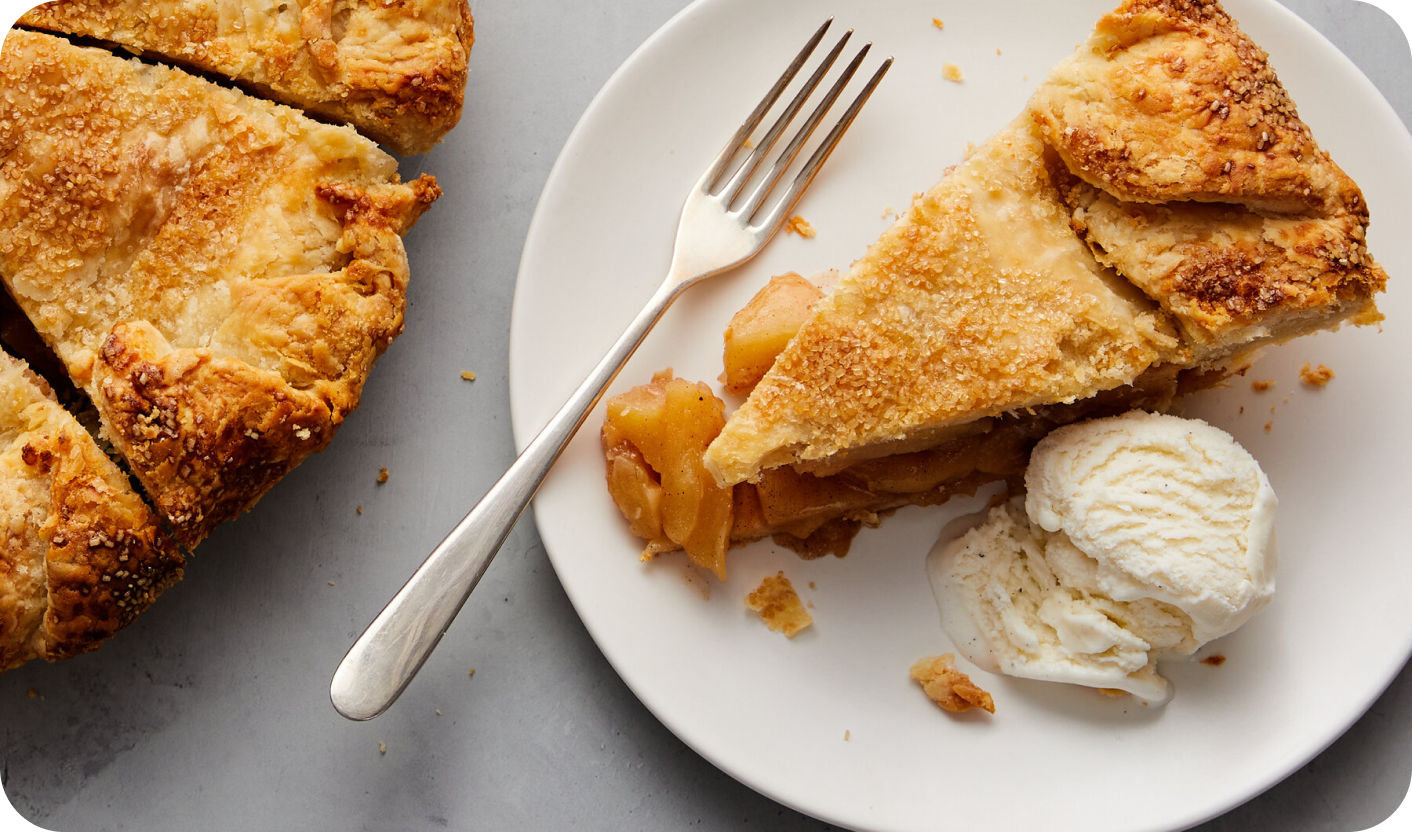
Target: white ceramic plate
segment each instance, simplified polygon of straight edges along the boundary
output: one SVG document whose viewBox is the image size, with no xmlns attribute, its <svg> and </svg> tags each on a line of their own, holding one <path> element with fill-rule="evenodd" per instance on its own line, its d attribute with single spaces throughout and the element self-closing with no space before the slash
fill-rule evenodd
<svg viewBox="0 0 1412 832">
<path fill-rule="evenodd" d="M 997 715 L 955 718 L 938 710 L 907 677 L 915 659 L 950 650 L 925 579 L 924 557 L 943 522 L 976 502 L 902 512 L 858 538 L 848 558 L 805 562 L 767 542 L 732 551 L 725 585 L 686 571 L 679 555 L 646 565 L 606 493 L 597 436 L 601 407 L 552 473 L 534 504 L 539 530 L 561 580 L 592 636 L 633 691 L 678 736 L 729 774 L 783 803 L 832 822 L 866 829 L 1177 830 L 1223 812 L 1295 770 L 1339 735 L 1371 704 L 1412 651 L 1412 556 L 1400 520 L 1409 464 L 1407 357 L 1412 351 L 1404 280 L 1412 253 L 1402 231 L 1412 223 L 1412 142 L 1392 110 L 1351 63 L 1303 22 L 1269 0 L 1232 0 L 1228 7 L 1271 58 L 1319 141 L 1364 186 L 1372 211 L 1371 248 L 1395 279 L 1383 302 L 1386 330 L 1353 330 L 1307 338 L 1267 354 L 1250 377 L 1277 381 L 1273 391 L 1257 395 L 1245 383 L 1192 400 L 1186 410 L 1231 431 L 1264 465 L 1281 498 L 1279 594 L 1270 608 L 1219 646 L 1226 665 L 1168 665 L 1178 695 L 1164 711 L 1074 688 L 975 674 L 996 700 Z M 859 255 L 910 199 L 1016 114 L 1046 70 L 1085 37 L 1110 0 L 970 2 L 946 0 L 700 0 L 664 27 L 619 70 L 586 112 L 549 177 L 525 246 L 512 322 L 511 387 L 515 434 L 521 447 L 548 418 L 650 295 L 666 269 L 678 211 L 690 183 L 818 23 L 831 14 L 897 63 L 798 210 L 818 231 L 814 240 L 784 234 L 748 267 L 691 290 L 661 323 L 613 388 L 620 392 L 668 366 L 687 378 L 713 380 L 720 372 L 721 330 L 771 273 L 843 267 Z M 762 577 L 782 568 L 812 606 L 816 625 L 792 642 L 766 629 L 741 603 Z M 1328 364 L 1338 377 L 1321 392 L 1302 387 L 1296 374 L 1305 360 Z M 960 66 L 964 84 L 942 80 L 942 62 Z"/>
</svg>

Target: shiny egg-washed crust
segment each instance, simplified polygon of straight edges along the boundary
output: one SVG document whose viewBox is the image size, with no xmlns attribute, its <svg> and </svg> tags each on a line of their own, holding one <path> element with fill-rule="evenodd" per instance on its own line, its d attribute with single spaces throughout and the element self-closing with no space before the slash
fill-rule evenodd
<svg viewBox="0 0 1412 832">
<path fill-rule="evenodd" d="M 184 560 L 176 544 L 162 530 L 154 514 L 131 488 L 127 479 L 67 411 L 54 402 L 41 382 L 18 360 L 0 353 L 0 669 L 9 669 L 37 657 L 52 661 L 87 652 L 126 625 L 183 575 Z"/>
<path fill-rule="evenodd" d="M 21 25 L 94 38 L 236 80 L 270 98 L 355 127 L 399 154 L 425 153 L 456 125 L 462 112 L 468 57 L 474 41 L 473 19 L 466 0 L 391 0 L 387 2 L 350 2 L 346 0 L 264 0 L 237 3 L 118 0 L 59 0 L 35 8 L 20 19 Z"/>
<path fill-rule="evenodd" d="M 319 124 L 284 106 L 262 102 L 175 70 L 125 60 L 48 35 L 16 30 L 6 38 L 0 77 L 8 96 L 0 107 L 0 274 L 16 301 L 100 412 L 104 429 L 185 546 L 194 546 L 216 524 L 251 506 L 282 474 L 328 442 L 335 428 L 356 405 L 370 365 L 402 329 L 408 268 L 400 236 L 441 193 L 430 176 L 400 185 L 394 160 L 347 127 Z"/>
<path fill-rule="evenodd" d="M 1029 104 L 1044 137 L 1077 176 L 1129 203 L 1186 200 L 1241 203 L 1253 208 L 1283 212 L 1352 213 L 1366 221 L 1367 211 L 1357 186 L 1317 145 L 1262 51 L 1214 0 L 1129 0 L 1100 20 L 1087 42 L 1053 69 Z"/>
<path fill-rule="evenodd" d="M 706 452 L 705 464 L 722 486 L 756 479 L 763 469 L 848 455 L 896 453 L 935 445 L 945 429 L 1016 409 L 1080 399 L 1130 383 L 1152 364 L 1186 362 L 1167 317 L 1137 291 L 1102 269 L 1070 227 L 1070 216 L 1052 179 L 1057 160 L 1046 152 L 1028 115 L 1020 116 L 925 194 L 857 261 L 823 300 Z"/>
</svg>

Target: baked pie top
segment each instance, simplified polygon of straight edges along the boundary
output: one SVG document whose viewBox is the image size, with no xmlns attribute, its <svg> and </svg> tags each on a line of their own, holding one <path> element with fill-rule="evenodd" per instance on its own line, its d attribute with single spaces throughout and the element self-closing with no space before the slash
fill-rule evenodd
<svg viewBox="0 0 1412 832">
<path fill-rule="evenodd" d="M 1262 51 L 1214 0 L 1129 0 L 1099 20 L 1089 39 L 1051 71 L 1029 103 L 1046 143 L 1055 148 L 1073 173 L 1126 202 L 1166 202 L 1176 200 L 1232 202 L 1270 211 L 1336 213 L 1347 209 L 1367 213 L 1355 184 L 1320 150 Z"/>
<path fill-rule="evenodd" d="M 762 469 L 788 464 L 807 470 L 833 470 L 843 463 L 932 446 L 979 420 L 1008 411 L 1083 399 L 1132 381 L 1153 364 L 1216 368 L 1267 344 L 1350 320 L 1361 324 L 1380 320 L 1373 299 L 1387 278 L 1366 250 L 1367 206 L 1354 182 L 1318 147 L 1261 51 L 1212 0 L 1129 0 L 1101 20 L 1092 37 L 1050 73 L 1022 115 L 930 190 L 856 263 L 823 301 L 705 454 L 706 464 L 722 486 L 756 479 Z"/>
<path fill-rule="evenodd" d="M 1054 68 L 1030 100 L 1030 109 L 1047 143 L 1056 148 L 1072 175 L 1063 187 L 1077 226 L 1102 262 L 1113 267 L 1171 312 L 1198 358 L 1329 327 L 1352 316 L 1361 324 L 1379 320 L 1372 298 L 1387 278 L 1366 251 L 1367 206 L 1358 187 L 1316 143 L 1261 50 L 1214 1 L 1132 0 L 1101 19 L 1087 42 Z"/>
<path fill-rule="evenodd" d="M 1070 214 L 1053 179 L 1057 160 L 1045 148 L 1029 117 L 1022 115 L 925 194 L 844 274 L 709 448 L 704 462 L 722 485 L 756 479 L 761 469 L 848 455 L 851 460 L 915 450 L 938 444 L 957 426 L 1019 408 L 1089 397 L 1100 391 L 1130 383 L 1151 364 L 1186 359 L 1167 317 L 1147 298 L 1100 265 L 1070 228 Z"/>
<path fill-rule="evenodd" d="M 0 85 L 8 92 L 0 121 L 0 274 L 14 298 L 100 412 L 106 433 L 185 545 L 194 546 L 214 525 L 250 507 L 279 477 L 329 441 L 336 426 L 355 407 L 372 362 L 401 330 L 408 270 L 401 236 L 440 192 L 431 177 L 399 184 L 395 161 L 350 128 L 317 123 L 286 107 L 263 102 L 175 70 L 122 59 L 48 35 L 16 30 L 8 35 L 0 62 Z"/>
<path fill-rule="evenodd" d="M 126 476 L 102 452 L 77 420 L 56 402 L 45 384 L 19 360 L 0 352 L 0 669 L 8 669 L 38 656 L 52 661 L 90 650 L 133 619 L 182 574 L 184 559 L 174 543 L 161 529 L 155 516 L 130 486 Z"/>
<path fill-rule="evenodd" d="M 396 0 L 373 3 L 337 3 L 332 0 L 280 0 L 276 2 L 203 3 L 125 0 L 57 0 L 31 10 L 18 21 L 22 25 L 96 38 L 240 81 L 279 101 L 357 127 L 361 132 L 401 154 L 426 152 L 459 121 L 462 109 L 468 58 L 474 39 L 472 15 L 465 0 Z"/>
</svg>

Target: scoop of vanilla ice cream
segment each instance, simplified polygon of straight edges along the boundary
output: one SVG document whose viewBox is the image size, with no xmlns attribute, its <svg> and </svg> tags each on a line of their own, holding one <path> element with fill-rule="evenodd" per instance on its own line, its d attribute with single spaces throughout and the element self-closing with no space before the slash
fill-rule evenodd
<svg viewBox="0 0 1412 832">
<path fill-rule="evenodd" d="M 1158 704 L 1170 699 L 1170 684 L 1155 671 L 1158 658 L 1192 654 L 1207 641 L 1232 631 L 1270 601 L 1274 586 L 1273 492 L 1258 464 L 1225 433 L 1202 422 L 1141 412 L 1064 427 L 1039 443 L 1026 474 L 1027 500 L 995 507 L 978 527 L 973 518 L 944 531 L 927 565 L 945 628 L 962 654 L 982 668 L 1022 677 L 1125 690 Z"/>
<path fill-rule="evenodd" d="M 1119 603 L 1097 591 L 1096 565 L 1061 536 L 1049 534 L 1030 523 L 1018 502 L 994 507 L 982 524 L 937 545 L 929 559 L 929 571 L 945 629 L 959 652 L 982 669 L 1020 677 L 1128 691 L 1153 702 L 1166 702 L 1171 687 L 1157 674 L 1153 650 L 1176 650 L 1188 645 L 1190 622 L 1180 613 L 1150 599 Z"/>
<path fill-rule="evenodd" d="M 1026 473 L 1026 510 L 1031 520 L 1048 532 L 1062 532 L 1080 550 L 1098 563 L 1098 583 L 1104 594 L 1120 602 L 1149 597 L 1173 605 L 1192 618 L 1194 638 L 1199 644 L 1232 632 L 1267 604 L 1273 594 L 1277 555 L 1274 534 L 1275 494 L 1256 460 L 1227 433 L 1199 420 L 1135 411 L 1116 417 L 1080 423 L 1056 430 L 1036 446 Z"/>
</svg>

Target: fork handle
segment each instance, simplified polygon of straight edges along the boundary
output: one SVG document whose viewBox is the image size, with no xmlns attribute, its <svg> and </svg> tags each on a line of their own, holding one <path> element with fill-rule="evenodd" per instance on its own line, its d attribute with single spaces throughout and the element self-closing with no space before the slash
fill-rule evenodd
<svg viewBox="0 0 1412 832">
<path fill-rule="evenodd" d="M 469 513 L 433 551 L 349 650 L 333 677 L 329 695 L 336 710 L 349 719 L 361 721 L 379 716 L 399 697 L 449 627 L 549 471 L 616 376 L 683 288 L 685 283 L 669 281 L 662 286 L 569 399 Z"/>
</svg>

